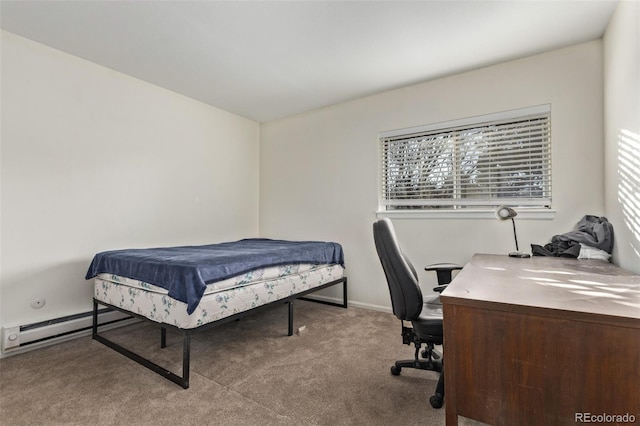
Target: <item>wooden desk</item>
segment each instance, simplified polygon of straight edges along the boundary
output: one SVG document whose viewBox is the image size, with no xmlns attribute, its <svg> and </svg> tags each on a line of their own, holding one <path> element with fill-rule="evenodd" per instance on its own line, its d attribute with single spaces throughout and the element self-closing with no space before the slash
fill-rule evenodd
<svg viewBox="0 0 640 426">
<path fill-rule="evenodd" d="M 581 421 L 575 416 L 620 415 L 634 415 L 636 424 L 640 423 L 640 278 L 605 261 L 539 257 L 520 259 L 497 255 L 477 254 L 462 270 L 441 296 L 444 313 L 445 389 L 446 425 L 457 425 L 458 415 L 493 425 L 575 425 Z"/>
</svg>

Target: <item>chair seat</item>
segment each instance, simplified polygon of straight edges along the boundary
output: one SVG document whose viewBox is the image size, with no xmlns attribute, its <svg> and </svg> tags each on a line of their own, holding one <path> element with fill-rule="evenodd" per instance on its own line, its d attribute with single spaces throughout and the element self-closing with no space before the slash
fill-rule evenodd
<svg viewBox="0 0 640 426">
<path fill-rule="evenodd" d="M 413 326 L 414 331 L 419 338 L 427 340 L 436 337 L 441 339 L 443 335 L 443 310 L 438 295 L 429 298 L 425 298 L 422 311 L 417 319 L 411 321 Z"/>
</svg>

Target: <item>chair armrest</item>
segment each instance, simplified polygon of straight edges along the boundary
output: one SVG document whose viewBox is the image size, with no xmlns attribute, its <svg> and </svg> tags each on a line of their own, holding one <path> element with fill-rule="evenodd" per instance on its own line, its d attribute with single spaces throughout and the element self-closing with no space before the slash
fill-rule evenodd
<svg viewBox="0 0 640 426">
<path fill-rule="evenodd" d="M 457 270 L 461 270 L 462 266 L 456 264 L 450 263 L 437 263 L 435 264 L 431 264 L 425 267 L 425 271 L 436 271 L 439 285 L 448 284 L 452 281 L 452 271 Z"/>
<path fill-rule="evenodd" d="M 441 292 L 449 286 L 447 285 L 440 285 L 433 288 L 433 291 L 439 293 L 443 293 Z"/>
</svg>

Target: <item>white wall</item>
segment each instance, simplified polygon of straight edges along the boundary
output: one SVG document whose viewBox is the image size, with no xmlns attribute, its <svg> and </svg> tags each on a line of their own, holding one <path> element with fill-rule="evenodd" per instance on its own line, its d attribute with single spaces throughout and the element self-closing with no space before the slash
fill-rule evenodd
<svg viewBox="0 0 640 426">
<path fill-rule="evenodd" d="M 216 242 L 257 235 L 279 238 L 335 240 L 344 244 L 350 281 L 350 299 L 363 305 L 389 307 L 387 287 L 374 250 L 371 229 L 378 201 L 378 132 L 549 103 L 552 109 L 554 220 L 517 220 L 521 248 L 545 243 L 552 235 L 570 230 L 583 214 L 605 215 L 603 144 L 603 44 L 600 40 L 375 95 L 261 125 L 14 35 L 2 31 L 1 236 L 0 320 L 4 324 L 20 324 L 89 310 L 92 289 L 83 276 L 94 252 L 115 248 Z M 514 250 L 510 226 L 490 219 L 407 219 L 394 221 L 404 248 L 419 270 L 426 289 L 435 281 L 421 269 L 427 263 L 445 261 L 466 262 L 474 252 L 508 252 Z M 618 228 L 624 223 L 623 204 L 611 199 L 617 188 L 617 162 L 607 161 L 607 214 L 615 213 L 618 258 L 635 263 L 637 254 L 620 247 L 626 236 Z M 620 72 L 630 65 L 623 58 L 633 46 L 618 39 L 633 31 L 617 11 L 619 24 L 607 33 L 607 73 Z M 632 97 L 619 88 L 606 113 L 622 122 L 625 109 L 614 106 Z M 613 159 L 618 146 L 618 132 L 607 136 L 607 155 Z M 34 310 L 28 304 L 39 296 L 47 299 L 44 309 Z"/>
<path fill-rule="evenodd" d="M 614 250 L 614 262 L 625 268 L 640 274 L 640 3 L 633 1 L 623 1 L 618 4 L 604 37 L 605 132 L 605 187 L 606 215 L 614 226 L 615 233 Z"/>
<path fill-rule="evenodd" d="M 2 194 L 1 235 L 1 322 L 5 325 L 23 324 L 91 310 L 92 284 L 83 278 L 95 252 L 117 248 L 210 243 L 258 235 L 259 127 L 256 123 L 6 32 L 2 32 L 1 190 Z M 29 306 L 34 298 L 46 298 L 46 306 L 36 310 Z"/>
<path fill-rule="evenodd" d="M 553 207 L 557 212 L 554 220 L 518 220 L 518 235 L 521 248 L 529 249 L 530 243 L 545 244 L 554 235 L 572 230 L 577 221 L 585 214 L 604 215 L 602 41 L 598 40 L 563 49 L 371 96 L 261 125 L 260 218 L 260 234 L 267 237 L 326 239 L 334 240 L 344 245 L 351 300 L 362 304 L 386 308 L 390 306 L 387 286 L 373 246 L 372 224 L 376 219 L 378 180 L 378 132 L 415 126 L 549 103 L 552 111 Z M 428 263 L 447 261 L 465 263 L 476 252 L 506 253 L 515 249 L 510 225 L 491 219 L 395 219 L 395 226 L 405 251 L 421 273 L 425 289 L 436 280 L 422 269 Z"/>
</svg>

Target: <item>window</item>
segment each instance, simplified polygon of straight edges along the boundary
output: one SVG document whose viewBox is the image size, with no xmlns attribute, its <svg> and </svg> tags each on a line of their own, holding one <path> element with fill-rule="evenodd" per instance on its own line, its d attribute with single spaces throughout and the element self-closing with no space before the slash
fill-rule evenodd
<svg viewBox="0 0 640 426">
<path fill-rule="evenodd" d="M 549 208 L 551 203 L 551 166 L 550 109 L 549 104 L 502 113 L 428 126 L 384 133 L 380 135 L 381 182 L 380 201 L 380 211 L 491 208 L 503 204 L 516 207 Z"/>
</svg>

